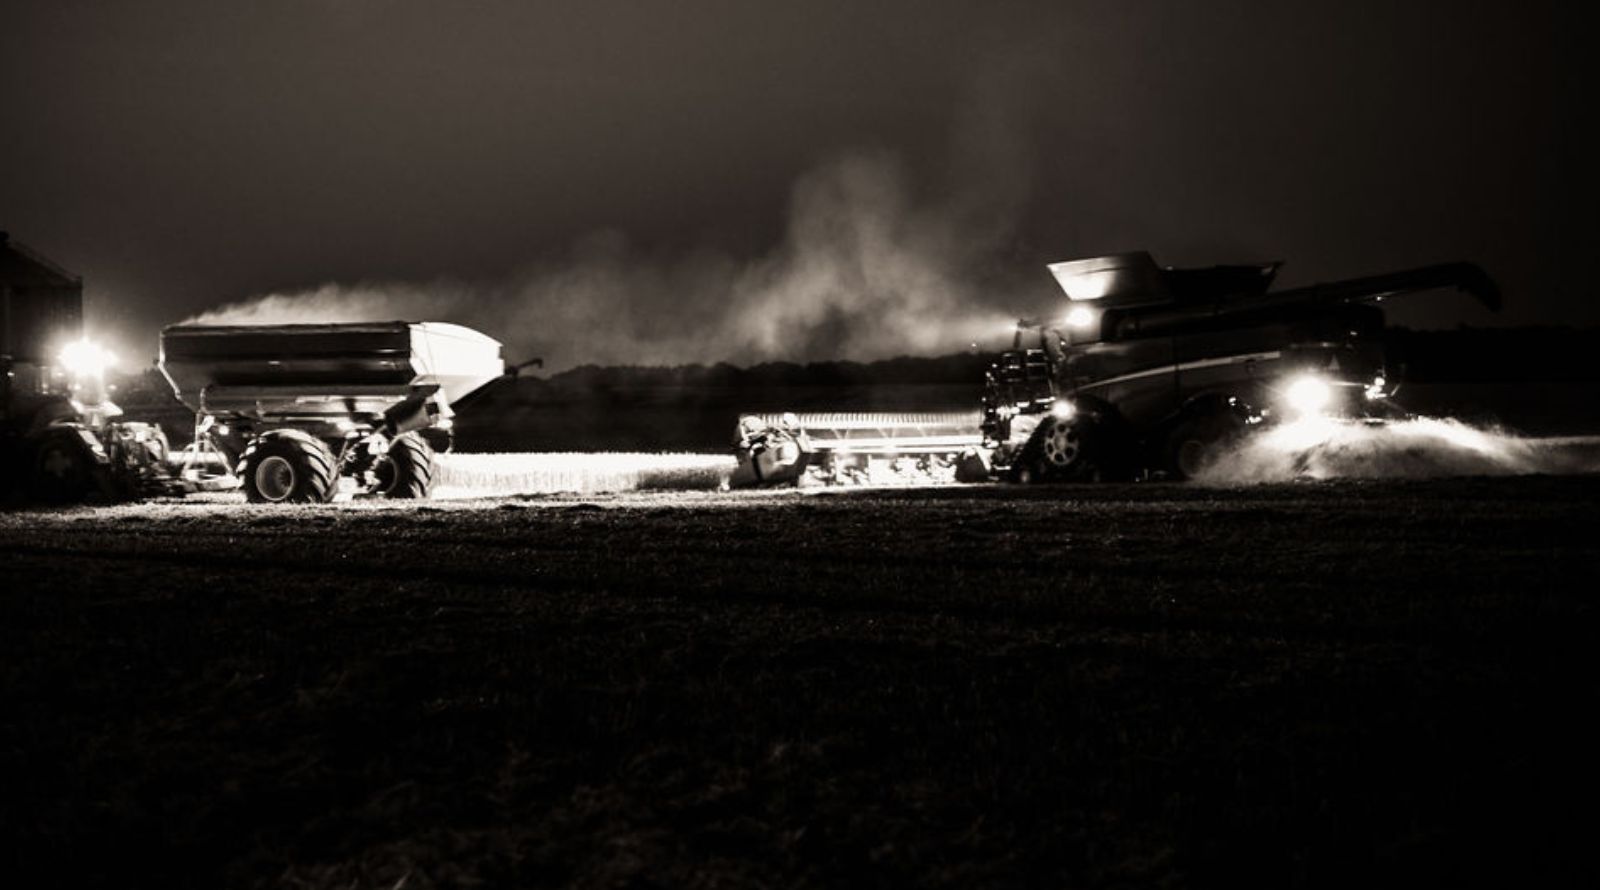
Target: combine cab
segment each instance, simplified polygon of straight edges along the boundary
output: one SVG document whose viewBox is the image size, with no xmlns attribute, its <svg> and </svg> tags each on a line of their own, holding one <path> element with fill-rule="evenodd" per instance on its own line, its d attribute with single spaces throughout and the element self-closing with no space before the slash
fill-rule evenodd
<svg viewBox="0 0 1600 890">
<path fill-rule="evenodd" d="M 194 444 L 179 459 L 180 474 L 193 487 L 241 484 L 250 502 L 318 503 L 333 499 L 343 478 L 351 478 L 361 493 L 403 499 L 428 497 L 432 484 L 434 454 L 449 449 L 452 407 L 505 373 L 498 342 L 469 328 L 443 323 L 368 323 L 258 326 L 173 326 L 162 332 L 160 366 L 179 400 L 196 413 Z"/>
<path fill-rule="evenodd" d="M 881 415 L 843 428 L 864 441 L 851 442 L 827 416 L 753 416 L 741 418 L 736 483 L 776 483 L 805 478 L 812 466 L 838 464 L 839 454 L 926 455 L 953 468 L 959 482 L 995 478 L 1021 482 L 1098 478 L 1191 477 L 1213 460 L 1231 440 L 1263 425 L 1311 414 L 1374 422 L 1398 412 L 1389 399 L 1398 388 L 1397 375 L 1387 364 L 1383 347 L 1384 316 L 1376 303 L 1398 295 L 1445 288 L 1462 289 L 1497 310 L 1500 298 L 1494 282 L 1474 264 L 1452 263 L 1289 290 L 1271 291 L 1280 263 L 1188 269 L 1161 268 L 1142 251 L 1055 264 L 1049 269 L 1069 299 L 1062 316 L 1019 321 L 1011 350 L 1000 354 L 984 380 L 981 416 L 950 415 L 948 424 L 936 429 L 913 422 L 915 415 Z"/>
</svg>

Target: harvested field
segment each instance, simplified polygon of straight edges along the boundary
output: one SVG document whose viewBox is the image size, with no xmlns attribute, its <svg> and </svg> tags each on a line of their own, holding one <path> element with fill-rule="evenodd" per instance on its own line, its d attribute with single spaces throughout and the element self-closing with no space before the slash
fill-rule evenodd
<svg viewBox="0 0 1600 890">
<path fill-rule="evenodd" d="M 1600 589 L 1600 477 L 1271 484 L 1238 488 L 1166 485 L 544 496 L 412 505 L 360 502 L 310 508 L 248 508 L 232 496 L 121 507 L 2 514 L 0 806 L 1 869 L 18 886 L 1041 886 L 1580 884 L 1593 869 L 1586 817 L 1596 790 L 1595 590 Z"/>
</svg>

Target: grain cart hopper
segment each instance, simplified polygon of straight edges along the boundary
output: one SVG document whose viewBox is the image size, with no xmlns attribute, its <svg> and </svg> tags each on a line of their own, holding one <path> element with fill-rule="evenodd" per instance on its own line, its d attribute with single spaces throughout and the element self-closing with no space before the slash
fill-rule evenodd
<svg viewBox="0 0 1600 890">
<path fill-rule="evenodd" d="M 194 459 L 211 452 L 238 477 L 250 502 L 316 503 L 333 499 L 342 477 L 352 478 L 363 492 L 394 498 L 423 498 L 430 493 L 435 452 L 449 448 L 452 406 L 506 373 L 499 342 L 470 329 L 445 322 L 396 322 L 246 326 L 173 325 L 162 332 L 160 366 L 179 400 L 196 413 Z"/>
</svg>

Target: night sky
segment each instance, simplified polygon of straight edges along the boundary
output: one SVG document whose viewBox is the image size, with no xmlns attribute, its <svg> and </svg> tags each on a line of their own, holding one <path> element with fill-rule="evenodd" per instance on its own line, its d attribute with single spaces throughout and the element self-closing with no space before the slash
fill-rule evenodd
<svg viewBox="0 0 1600 890">
<path fill-rule="evenodd" d="M 1411 325 L 1600 322 L 1589 261 L 1597 236 L 1592 145 L 1578 139 L 1590 116 L 1585 38 L 1569 15 L 1541 2 L 971 2 L 425 2 L 421 0 L 289 0 L 253 3 L 184 2 L 8 2 L 0 7 L 0 227 L 86 278 L 90 324 L 132 354 L 153 353 L 157 329 L 222 304 L 327 285 L 451 283 L 460 301 L 530 300 L 600 238 L 607 261 L 665 270 L 600 302 L 629 338 L 703 289 L 696 323 L 747 291 L 726 281 L 794 240 L 802 185 L 857 159 L 895 184 L 875 208 L 916 217 L 902 252 L 971 243 L 950 298 L 1018 314 L 1053 296 L 1043 262 L 1142 248 L 1169 264 L 1285 259 L 1287 285 L 1453 259 L 1478 260 L 1504 284 L 1507 308 L 1497 319 L 1458 297 L 1425 298 L 1390 315 Z M 526 348 L 569 348 L 605 320 L 599 309 L 538 332 L 493 331 Z M 730 357 L 782 357 L 783 344 L 722 349 Z M 828 339 L 797 339 L 794 357 L 821 357 Z M 710 255 L 715 286 L 683 269 Z M 893 352 L 892 344 L 862 340 L 855 353 Z M 872 312 L 870 301 L 832 319 Z M 643 356 L 673 361 L 683 348 Z"/>
</svg>

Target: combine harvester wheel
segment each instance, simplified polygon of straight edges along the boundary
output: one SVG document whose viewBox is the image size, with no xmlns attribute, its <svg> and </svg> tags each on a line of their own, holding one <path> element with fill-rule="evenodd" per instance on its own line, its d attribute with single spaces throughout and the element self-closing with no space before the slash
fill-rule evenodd
<svg viewBox="0 0 1600 890">
<path fill-rule="evenodd" d="M 337 490 L 337 475 L 333 456 L 321 441 L 301 430 L 281 429 L 267 432 L 253 440 L 241 457 L 243 484 L 248 501 L 252 503 L 324 503 L 330 501 Z"/>
</svg>

